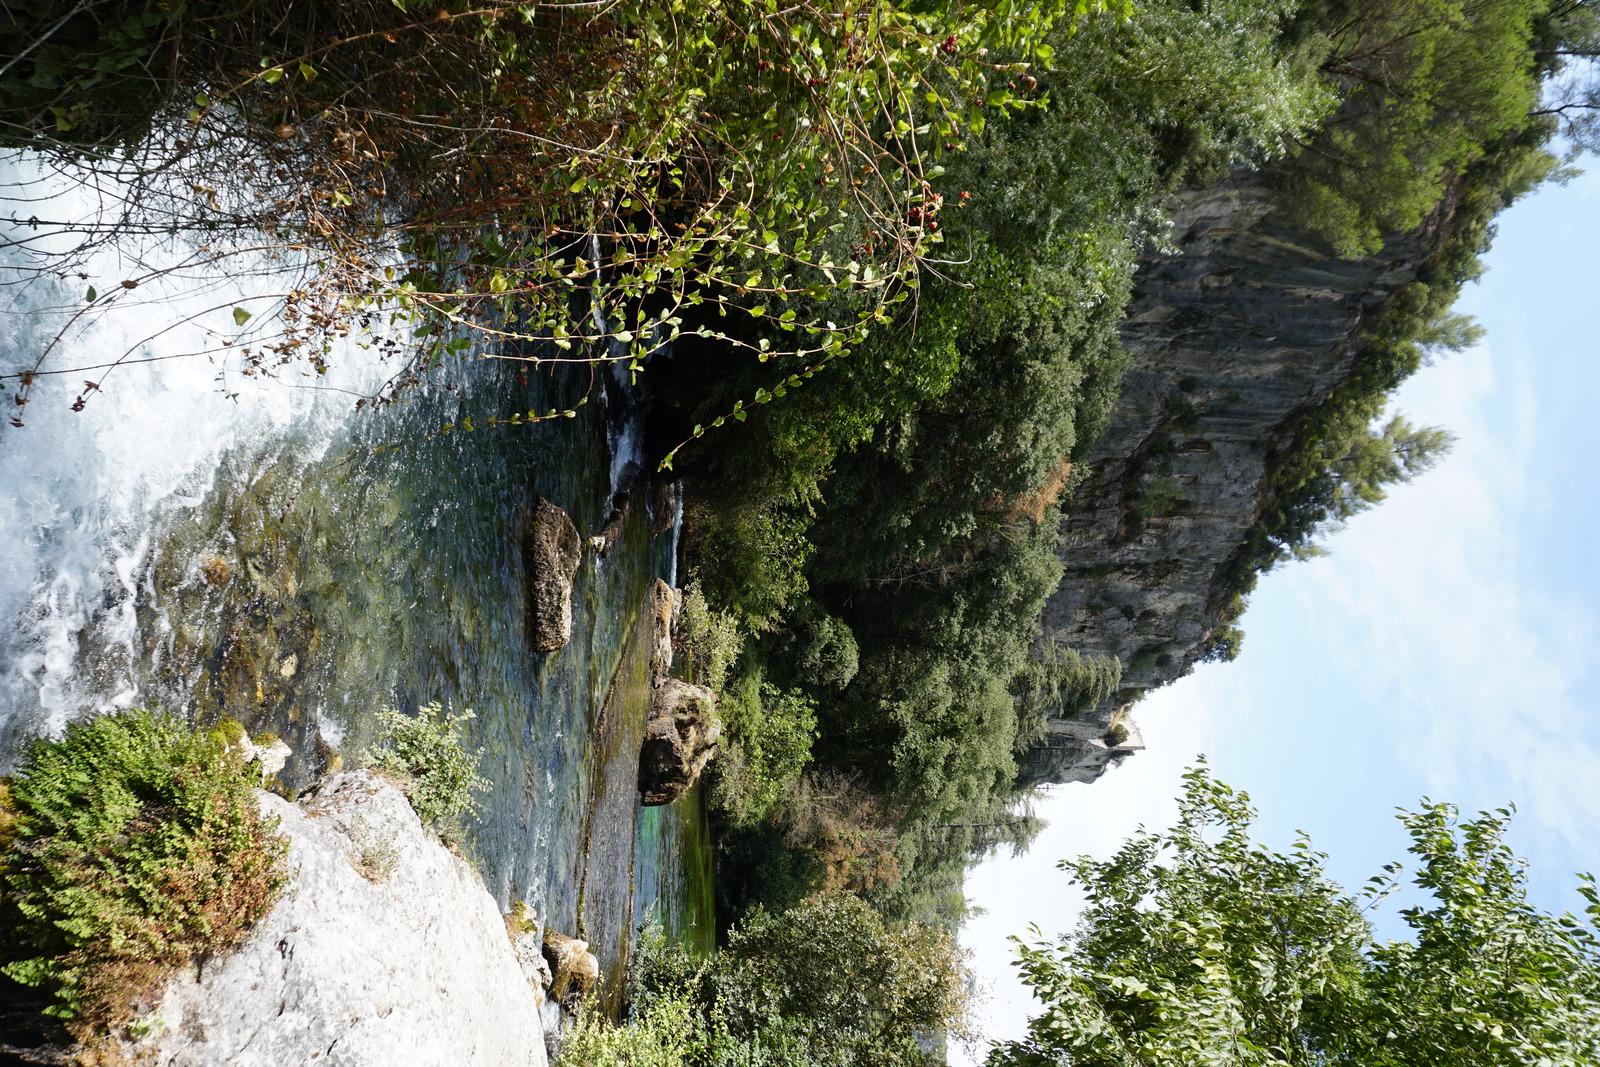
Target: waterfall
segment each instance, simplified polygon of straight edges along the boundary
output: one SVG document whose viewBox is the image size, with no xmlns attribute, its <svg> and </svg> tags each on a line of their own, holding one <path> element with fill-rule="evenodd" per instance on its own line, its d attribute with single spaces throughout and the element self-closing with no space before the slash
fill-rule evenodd
<svg viewBox="0 0 1600 1067">
<path fill-rule="evenodd" d="M 14 244 L 1 268 L 8 283 L 0 292 L 0 374 L 28 369 L 59 334 L 26 408 L 17 408 L 14 377 L 0 396 L 8 417 L 0 427 L 0 690 L 0 752 L 9 757 L 19 736 L 59 732 L 72 717 L 140 701 L 137 666 L 149 642 L 138 623 L 139 580 L 149 572 L 152 515 L 195 505 L 212 490 L 222 456 L 242 449 L 266 454 L 292 447 L 311 459 L 322 453 L 355 416 L 354 397 L 378 387 L 383 369 L 351 342 L 330 356 L 330 371 L 320 376 L 299 363 L 247 378 L 222 342 L 242 333 L 231 309 L 268 306 L 286 274 L 286 264 L 259 256 L 208 264 L 192 240 L 175 239 L 144 251 L 143 263 L 195 264 L 124 290 L 119 282 L 138 268 L 114 248 L 94 252 L 67 278 L 36 274 Z M 29 207 L 59 217 L 88 217 L 94 209 L 89 192 L 58 178 L 56 194 Z M 0 180 L 13 185 L 41 178 L 28 160 L 12 158 L 0 170 Z M 9 244 L 34 237 L 36 227 L 11 221 L 0 232 Z M 106 311 L 81 315 L 90 286 L 97 287 Z M 72 411 L 72 399 L 94 381 L 82 411 Z"/>
</svg>

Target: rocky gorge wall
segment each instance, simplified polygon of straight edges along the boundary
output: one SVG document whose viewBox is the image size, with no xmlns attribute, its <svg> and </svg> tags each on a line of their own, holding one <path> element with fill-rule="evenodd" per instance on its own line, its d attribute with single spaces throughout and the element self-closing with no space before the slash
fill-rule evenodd
<svg viewBox="0 0 1600 1067">
<path fill-rule="evenodd" d="M 1174 208 L 1170 249 L 1143 260 L 1121 336 L 1132 357 L 1109 427 L 1087 460 L 1088 472 L 1064 507 L 1058 549 L 1066 574 L 1042 613 L 1044 637 L 1088 655 L 1116 656 L 1125 667 L 1119 694 L 1071 721 L 1056 720 L 1025 762 L 1023 778 L 1037 782 L 1093 781 L 1110 762 L 1143 746 L 1126 712 L 1141 695 L 1184 674 L 1204 652 L 1222 619 L 1221 577 L 1259 516 L 1275 450 L 1286 444 L 1288 424 L 1296 414 L 1323 401 L 1350 372 L 1363 345 L 1363 332 L 1394 291 L 1415 279 L 1417 266 L 1438 250 L 1454 204 L 1449 198 L 1417 232 L 1390 239 L 1376 256 L 1338 259 L 1294 224 L 1265 176 L 1240 170 L 1213 187 L 1182 191 Z"/>
</svg>

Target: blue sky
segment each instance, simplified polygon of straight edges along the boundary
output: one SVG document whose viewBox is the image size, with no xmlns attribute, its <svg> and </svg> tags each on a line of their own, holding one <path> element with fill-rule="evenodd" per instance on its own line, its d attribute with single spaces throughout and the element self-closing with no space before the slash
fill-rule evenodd
<svg viewBox="0 0 1600 1067">
<path fill-rule="evenodd" d="M 1593 551 L 1600 514 L 1600 344 L 1595 327 L 1600 310 L 1600 175 L 1591 173 L 1535 194 L 1502 215 L 1484 279 L 1466 290 L 1456 309 L 1476 316 L 1489 332 L 1483 344 L 1424 369 L 1403 388 L 1394 407 L 1417 423 L 1446 426 L 1459 442 L 1441 465 L 1328 539 L 1328 557 L 1285 566 L 1263 579 L 1244 620 L 1247 641 L 1237 662 L 1201 668 L 1134 709 L 1149 748 L 1093 785 L 1060 787 L 1041 810 L 1052 823 L 1027 857 L 996 859 L 973 873 L 968 890 L 989 913 L 971 923 L 962 936 L 993 991 L 985 1012 L 993 1036 L 1019 1034 L 1030 1006 L 1008 975 L 1004 938 L 1036 922 L 1047 936 L 1071 927 L 1074 900 L 1054 860 L 1084 852 L 1106 855 L 1133 827 L 1169 823 L 1182 769 L 1203 751 L 1220 779 L 1250 792 L 1261 812 L 1257 837 L 1284 848 L 1302 828 L 1330 858 L 1331 873 L 1354 886 L 1404 854 L 1405 837 L 1393 814 L 1427 796 L 1472 810 L 1517 805 L 1512 845 L 1530 861 L 1535 901 L 1550 909 L 1577 907 L 1573 873 L 1600 869 L 1600 675 L 1593 655 L 1600 632 L 1600 556 Z M 1398 937 L 1391 904 L 1379 932 Z"/>
</svg>

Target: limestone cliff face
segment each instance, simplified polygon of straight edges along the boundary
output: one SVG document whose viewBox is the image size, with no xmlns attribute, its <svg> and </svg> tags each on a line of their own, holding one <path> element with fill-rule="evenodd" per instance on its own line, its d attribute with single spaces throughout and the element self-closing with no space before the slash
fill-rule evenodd
<svg viewBox="0 0 1600 1067">
<path fill-rule="evenodd" d="M 1203 651 L 1218 623 L 1220 574 L 1257 518 L 1273 449 L 1284 443 L 1286 423 L 1297 413 L 1321 402 L 1351 370 L 1366 326 L 1396 288 L 1414 280 L 1416 265 L 1435 252 L 1450 215 L 1448 201 L 1419 232 L 1390 240 L 1380 254 L 1356 259 L 1336 259 L 1289 222 L 1262 176 L 1240 172 L 1221 185 L 1181 193 L 1170 237 L 1177 249 L 1143 261 L 1122 336 L 1133 358 L 1111 424 L 1089 459 L 1087 477 L 1065 508 L 1058 545 L 1066 576 L 1042 613 L 1045 636 L 1085 653 L 1119 657 L 1125 668 L 1119 697 L 1070 723 L 1057 723 L 1023 770 L 1034 781 L 1092 781 L 1115 756 L 1137 748 L 1137 736 L 1122 719 L 1131 699 L 1182 674 Z"/>
</svg>

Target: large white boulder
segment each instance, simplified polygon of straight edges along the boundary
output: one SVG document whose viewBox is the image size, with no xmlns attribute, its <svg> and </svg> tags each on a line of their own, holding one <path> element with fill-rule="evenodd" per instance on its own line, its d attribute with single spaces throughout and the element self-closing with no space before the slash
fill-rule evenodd
<svg viewBox="0 0 1600 1067">
<path fill-rule="evenodd" d="M 204 962 L 171 983 L 163 1001 L 144 1025 L 155 1031 L 128 1050 L 140 1061 L 175 1067 L 285 1067 L 314 1064 L 342 1067 L 546 1067 L 546 1050 L 540 1016 L 542 993 L 525 973 L 494 901 L 470 866 L 440 844 L 397 788 L 368 771 L 333 774 L 313 796 L 298 805 L 261 793 L 262 809 L 278 817 L 291 842 L 288 885 L 281 900 L 242 949 L 222 959 Z"/>
</svg>

